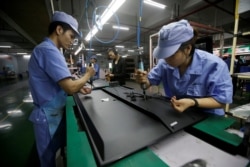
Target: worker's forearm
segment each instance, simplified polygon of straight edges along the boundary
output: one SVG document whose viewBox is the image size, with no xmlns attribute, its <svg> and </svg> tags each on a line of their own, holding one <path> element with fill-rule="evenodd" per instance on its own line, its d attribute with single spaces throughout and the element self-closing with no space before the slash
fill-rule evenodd
<svg viewBox="0 0 250 167">
<path fill-rule="evenodd" d="M 72 88 L 72 93 L 75 93 L 79 91 L 87 82 L 90 78 L 91 77 L 87 72 L 84 76 L 77 80 L 74 80 L 74 86 Z"/>
<path fill-rule="evenodd" d="M 221 108 L 225 107 L 225 104 L 220 103 L 213 98 L 212 97 L 208 97 L 206 98 L 194 98 L 197 100 L 199 107 L 204 108 Z"/>
<path fill-rule="evenodd" d="M 84 76 L 76 80 L 72 80 L 71 78 L 64 79 L 60 81 L 59 80 L 59 84 L 66 93 L 71 94 L 78 92 L 87 82 L 89 80 L 91 76 L 90 76 L 87 72 Z"/>
</svg>

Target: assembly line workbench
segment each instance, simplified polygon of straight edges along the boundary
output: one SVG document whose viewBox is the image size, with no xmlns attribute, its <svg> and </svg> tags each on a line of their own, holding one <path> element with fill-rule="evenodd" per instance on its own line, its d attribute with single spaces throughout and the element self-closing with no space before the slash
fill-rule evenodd
<svg viewBox="0 0 250 167">
<path fill-rule="evenodd" d="M 233 115 L 235 117 L 239 118 L 243 120 L 244 120 L 248 119 L 246 118 L 250 116 L 250 103 L 244 105 L 242 105 L 235 108 L 229 110 L 229 113 Z M 232 74 L 232 77 L 236 77 L 238 79 L 246 80 L 250 80 L 250 72 L 243 72 L 241 73 L 236 73 Z"/>
<path fill-rule="evenodd" d="M 244 72 L 240 73 L 236 73 L 232 74 L 233 77 L 237 77 L 239 79 L 250 80 L 250 72 Z"/>
<path fill-rule="evenodd" d="M 233 155 L 223 151 L 182 130 L 167 137 L 159 142 L 137 152 L 111 164 L 110 167 L 156 167 L 180 166 L 196 159 L 202 159 L 206 161 L 208 166 L 219 167 L 223 166 L 232 167 L 238 166 L 239 167 L 243 167 L 247 166 L 249 160 L 244 157 L 237 155 Z M 75 102 L 72 96 L 68 96 L 66 108 L 67 128 L 67 167 L 75 167 L 84 166 L 93 167 L 97 166 L 87 135 L 84 131 L 80 131 L 78 125 L 77 118 L 74 113 Z M 241 138 L 235 134 L 231 134 L 225 131 L 225 129 L 235 122 L 232 118 L 224 117 L 210 117 L 207 119 L 194 125 L 193 128 L 215 137 L 222 141 L 234 146 L 238 146 L 241 142 Z"/>
</svg>

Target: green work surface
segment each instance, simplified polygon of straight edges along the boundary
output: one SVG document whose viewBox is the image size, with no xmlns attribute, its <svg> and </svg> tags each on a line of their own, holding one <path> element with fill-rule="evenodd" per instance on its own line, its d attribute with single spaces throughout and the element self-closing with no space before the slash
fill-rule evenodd
<svg viewBox="0 0 250 167">
<path fill-rule="evenodd" d="M 67 166 L 70 167 L 77 167 L 82 166 L 95 167 L 96 165 L 95 160 L 93 156 L 92 151 L 88 142 L 87 136 L 86 136 L 85 132 L 80 132 L 78 127 L 76 118 L 75 118 L 73 109 L 74 103 L 73 99 L 70 95 L 67 99 L 66 111 L 67 129 L 66 128 L 67 134 L 67 147 L 66 151 L 67 155 Z"/>
<path fill-rule="evenodd" d="M 75 104 L 72 96 L 69 96 L 67 99 L 66 113 L 67 125 L 67 166 L 70 167 L 75 167 L 84 166 L 93 167 L 97 166 L 96 162 L 95 161 L 94 156 L 89 143 L 85 132 L 83 131 L 79 131 L 78 129 L 77 122 L 76 118 L 74 114 L 73 107 Z M 150 150 L 151 149 L 146 148 L 129 156 L 118 161 L 110 165 L 110 167 L 142 167 L 140 166 L 147 167 L 168 167 L 168 165 L 166 164 Z"/>
<path fill-rule="evenodd" d="M 199 130 L 215 137 L 226 142 L 235 146 L 239 146 L 242 141 L 242 137 L 241 139 L 238 135 L 229 133 L 230 132 L 224 131 L 228 128 L 235 122 L 235 119 L 229 117 L 221 116 L 211 116 L 209 117 L 203 121 L 200 122 L 194 125 L 193 127 Z"/>
</svg>

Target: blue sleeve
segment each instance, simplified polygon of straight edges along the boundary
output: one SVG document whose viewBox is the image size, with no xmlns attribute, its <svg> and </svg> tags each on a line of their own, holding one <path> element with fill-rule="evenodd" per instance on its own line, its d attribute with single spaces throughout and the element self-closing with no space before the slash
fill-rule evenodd
<svg viewBox="0 0 250 167">
<path fill-rule="evenodd" d="M 52 78 L 53 81 L 57 82 L 65 78 L 70 77 L 71 77 L 71 74 L 67 66 L 67 64 L 64 57 L 60 52 L 59 50 L 55 49 L 50 49 L 46 48 L 46 50 L 43 50 L 44 54 L 40 54 L 43 56 L 38 57 L 38 62 L 39 60 L 40 64 L 50 78 Z M 43 57 L 45 56 L 49 56 L 47 58 Z"/>
<path fill-rule="evenodd" d="M 162 80 L 162 73 L 164 60 L 160 59 L 157 65 L 153 68 L 152 69 L 148 74 L 148 78 L 151 85 L 159 85 Z"/>
<path fill-rule="evenodd" d="M 210 95 L 219 102 L 224 103 L 232 103 L 233 87 L 232 83 L 232 79 L 230 75 L 230 73 L 227 66 L 228 65 L 223 62 L 217 66 L 213 72 L 211 72 L 209 79 L 210 79 L 209 90 L 209 95 Z"/>
</svg>

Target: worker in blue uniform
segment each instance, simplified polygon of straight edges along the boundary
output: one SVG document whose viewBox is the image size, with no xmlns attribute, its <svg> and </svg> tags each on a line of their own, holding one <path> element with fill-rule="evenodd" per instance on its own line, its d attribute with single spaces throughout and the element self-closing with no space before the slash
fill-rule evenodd
<svg viewBox="0 0 250 167">
<path fill-rule="evenodd" d="M 100 67 L 98 63 L 97 62 L 97 56 L 96 55 L 92 55 L 90 58 L 90 62 L 93 66 L 93 68 L 94 68 L 96 73 L 95 74 L 92 78 L 93 78 L 93 80 L 99 79 L 99 75 Z"/>
<path fill-rule="evenodd" d="M 77 80 L 72 80 L 71 75 L 66 63 L 64 55 L 60 52 L 60 48 L 67 49 L 72 45 L 76 36 L 79 36 L 78 28 L 78 24 L 75 18 L 63 12 L 57 11 L 53 15 L 52 20 L 49 26 L 49 35 L 38 45 L 34 48 L 28 65 L 29 75 L 29 84 L 34 103 L 34 108 L 29 118 L 33 123 L 37 149 L 40 161 L 41 167 L 55 167 L 56 165 L 55 160 L 57 151 L 66 144 L 66 124 L 64 116 L 64 107 L 66 103 L 66 99 L 67 95 L 79 92 L 86 94 L 91 93 L 91 89 L 83 85 L 95 74 L 94 68 L 88 67 L 84 76 Z"/>
<path fill-rule="evenodd" d="M 162 82 L 166 96 L 171 97 L 171 103 L 174 109 L 179 112 L 184 112 L 187 108 L 195 106 L 205 109 L 203 111 L 219 115 L 224 115 L 224 108 L 226 104 L 232 102 L 232 92 L 233 94 L 232 80 L 226 63 L 220 58 L 208 52 L 197 49 L 195 49 L 195 42 L 199 33 L 190 25 L 188 21 L 183 19 L 179 21 L 171 23 L 162 27 L 158 34 L 158 43 L 153 52 L 154 57 L 159 60 L 157 65 L 148 73 L 144 71 L 137 70 L 136 75 L 136 79 L 138 83 L 145 84 L 146 89 L 152 85 L 158 85 Z"/>
</svg>

